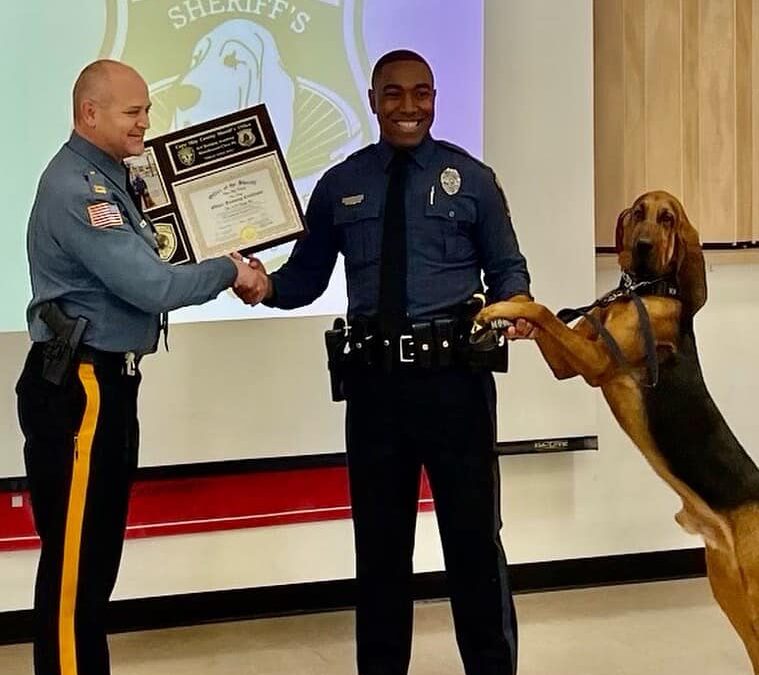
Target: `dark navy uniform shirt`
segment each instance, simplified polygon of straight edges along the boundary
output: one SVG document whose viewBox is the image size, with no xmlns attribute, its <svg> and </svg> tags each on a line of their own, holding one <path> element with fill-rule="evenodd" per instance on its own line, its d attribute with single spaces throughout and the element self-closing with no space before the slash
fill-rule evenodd
<svg viewBox="0 0 759 675">
<path fill-rule="evenodd" d="M 145 353 L 156 350 L 160 313 L 183 306 L 206 302 L 234 283 L 237 268 L 229 258 L 219 258 L 188 266 L 171 266 L 159 258 L 152 224 L 142 215 L 126 190 L 127 172 L 125 166 L 77 134 L 73 134 L 50 162 L 40 180 L 28 227 L 27 242 L 33 296 L 26 313 L 32 341 L 46 341 L 53 336 L 38 314 L 41 303 L 54 299 L 69 317 L 84 316 L 89 322 L 82 343 L 104 351 Z"/>
<path fill-rule="evenodd" d="M 408 167 L 405 201 L 407 244 L 407 313 L 411 320 L 428 320 L 445 314 L 448 308 L 463 302 L 482 289 L 482 273 L 490 301 L 529 293 L 529 273 L 515 236 L 506 201 L 491 169 L 457 147 L 428 137 L 410 153 L 413 159 Z M 362 149 L 328 171 L 315 187 L 305 215 L 310 234 L 297 243 L 287 263 L 272 275 L 275 292 L 270 304 L 287 309 L 310 304 L 326 289 L 339 252 L 345 257 L 349 317 L 377 315 L 384 208 L 388 181 L 388 169 L 395 149 L 383 141 Z M 443 175 L 457 177 L 461 182 L 441 180 Z"/>
</svg>

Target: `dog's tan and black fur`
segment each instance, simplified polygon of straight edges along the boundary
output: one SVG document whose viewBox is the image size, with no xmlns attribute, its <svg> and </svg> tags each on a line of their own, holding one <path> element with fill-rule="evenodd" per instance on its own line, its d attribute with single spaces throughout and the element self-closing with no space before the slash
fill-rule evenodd
<svg viewBox="0 0 759 675">
<path fill-rule="evenodd" d="M 692 318 L 706 301 L 705 264 L 697 232 L 690 223 L 680 202 L 668 193 L 660 191 L 643 194 L 620 215 L 617 224 L 617 243 L 621 270 L 638 280 L 672 277 L 680 291 L 677 297 L 646 295 L 642 299 L 650 318 L 656 348 L 659 373 L 657 386 L 647 386 L 647 359 L 639 314 L 629 297 L 621 297 L 605 307 L 596 307 L 592 313 L 617 342 L 627 364 L 615 359 L 606 341 L 600 337 L 590 321 L 582 318 L 574 328 L 568 327 L 548 309 L 536 303 L 499 302 L 485 308 L 476 319 L 483 326 L 497 319 L 525 319 L 535 324 L 537 345 L 558 380 L 580 375 L 592 386 L 600 388 L 617 420 L 656 472 L 682 499 L 683 508 L 674 518 L 688 532 L 700 534 L 705 540 L 708 576 L 714 595 L 746 646 L 755 674 L 759 675 L 759 470 L 732 433 L 705 387 L 697 354 Z"/>
</svg>

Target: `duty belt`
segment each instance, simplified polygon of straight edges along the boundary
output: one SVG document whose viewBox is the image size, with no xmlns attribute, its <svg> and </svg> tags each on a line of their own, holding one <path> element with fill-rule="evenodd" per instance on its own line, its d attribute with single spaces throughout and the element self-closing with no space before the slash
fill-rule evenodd
<svg viewBox="0 0 759 675">
<path fill-rule="evenodd" d="M 343 379 L 347 373 L 365 370 L 377 370 L 389 373 L 405 370 L 438 370 L 454 367 L 460 367 L 475 370 L 506 372 L 508 365 L 508 348 L 505 340 L 496 341 L 489 349 L 476 349 L 470 344 L 471 322 L 453 318 L 445 318 L 411 324 L 407 332 L 394 336 L 383 335 L 373 321 L 358 316 L 348 327 L 342 319 L 337 319 L 332 329 L 325 332 L 333 400 L 342 400 Z"/>
<path fill-rule="evenodd" d="M 95 349 L 83 344 L 77 351 L 76 356 L 80 362 L 88 363 L 107 368 L 111 368 L 119 370 L 123 374 L 129 376 L 135 376 L 141 356 L 132 351 L 122 352 L 111 352 Z"/>
<path fill-rule="evenodd" d="M 400 367 L 445 368 L 455 364 L 469 331 L 469 323 L 452 318 L 444 318 L 422 322 L 415 322 L 409 325 L 407 331 L 399 335 L 383 335 L 374 321 L 357 317 L 347 329 L 346 336 L 349 357 L 348 361 L 357 366 L 380 367 L 389 370 Z"/>
</svg>

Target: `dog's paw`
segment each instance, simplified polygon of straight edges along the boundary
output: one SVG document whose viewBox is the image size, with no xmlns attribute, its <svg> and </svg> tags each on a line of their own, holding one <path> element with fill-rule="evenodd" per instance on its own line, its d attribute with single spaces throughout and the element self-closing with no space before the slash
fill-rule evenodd
<svg viewBox="0 0 759 675">
<path fill-rule="evenodd" d="M 475 319 L 477 324 L 491 326 L 496 329 L 494 322 L 506 322 L 505 327 L 510 325 L 521 316 L 519 311 L 521 303 L 517 303 L 506 301 L 501 301 L 490 305 L 481 310 Z"/>
</svg>

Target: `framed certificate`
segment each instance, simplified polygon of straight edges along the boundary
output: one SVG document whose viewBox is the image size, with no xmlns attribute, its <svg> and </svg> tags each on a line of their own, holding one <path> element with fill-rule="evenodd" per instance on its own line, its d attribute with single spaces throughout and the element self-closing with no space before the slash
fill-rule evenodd
<svg viewBox="0 0 759 675">
<path fill-rule="evenodd" d="M 217 119 L 147 140 L 143 155 L 126 159 L 133 189 L 139 197 L 143 210 L 155 226 L 161 258 L 173 264 L 199 261 L 237 251 L 245 255 L 303 236 L 306 231 L 302 210 L 265 105 L 258 105 Z"/>
</svg>

